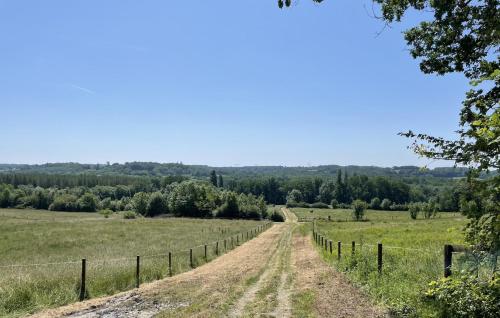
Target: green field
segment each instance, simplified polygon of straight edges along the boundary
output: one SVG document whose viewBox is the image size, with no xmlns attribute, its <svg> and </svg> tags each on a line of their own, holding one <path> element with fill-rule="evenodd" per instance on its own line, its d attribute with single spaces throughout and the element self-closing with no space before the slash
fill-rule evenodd
<svg viewBox="0 0 500 318">
<path fill-rule="evenodd" d="M 361 286 L 377 301 L 387 306 L 398 316 L 413 315 L 424 317 L 429 317 L 436 313 L 425 300 L 422 296 L 429 282 L 443 276 L 443 244 L 463 244 L 463 228 L 466 223 L 465 219 L 457 213 L 439 213 L 436 218 L 427 220 L 422 219 L 412 220 L 407 212 L 387 212 L 367 210 L 365 217 L 368 221 L 360 222 L 351 221 L 350 210 L 315 210 L 311 214 L 309 209 L 292 209 L 300 217 L 319 217 L 325 219 L 329 216 L 337 222 L 324 220 L 316 221 L 317 231 L 333 242 L 333 254 L 323 248 L 319 248 L 324 258 L 339 270 L 345 272 L 354 283 Z M 383 243 L 383 268 L 382 275 L 378 275 L 377 264 L 377 242 Z M 342 242 L 340 262 L 338 259 L 337 248 L 338 241 Z M 351 241 L 356 241 L 356 254 L 352 255 Z"/>
<path fill-rule="evenodd" d="M 352 209 L 325 209 L 303 208 L 294 208 L 291 210 L 296 214 L 300 221 L 324 220 L 328 220 L 329 216 L 331 221 L 340 222 L 352 222 Z M 385 221 L 399 221 L 406 222 L 410 220 L 409 212 L 405 211 L 392 211 L 366 210 L 364 218 L 365 221 L 374 221 L 378 222 Z M 454 213 L 442 212 L 437 214 L 436 219 L 462 219 L 461 213 Z"/>
<path fill-rule="evenodd" d="M 66 304 L 77 300 L 82 257 L 87 259 L 87 291 L 89 297 L 93 297 L 111 294 L 134 287 L 136 254 L 141 256 L 141 278 L 143 282 L 159 279 L 168 275 L 168 252 L 173 252 L 173 275 L 190 269 L 189 248 L 197 246 L 193 251 L 195 266 L 204 263 L 204 244 L 211 242 L 207 247 L 208 261 L 216 256 L 215 241 L 219 241 L 220 254 L 224 252 L 224 239 L 227 239 L 227 249 L 231 248 L 231 237 L 236 245 L 236 235 L 241 232 L 245 241 L 247 231 L 265 223 L 257 221 L 166 218 L 125 220 L 117 213 L 107 219 L 96 213 L 48 212 L 50 211 L 0 209 L 0 293 L 0 316 L 18 316 L 45 308 Z M 241 234 L 238 241 L 242 241 Z"/>
</svg>

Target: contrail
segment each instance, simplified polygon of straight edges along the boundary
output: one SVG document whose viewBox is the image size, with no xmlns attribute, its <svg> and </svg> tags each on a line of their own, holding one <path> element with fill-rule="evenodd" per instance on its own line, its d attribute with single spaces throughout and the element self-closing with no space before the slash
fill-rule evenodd
<svg viewBox="0 0 500 318">
<path fill-rule="evenodd" d="M 89 94 L 95 95 L 96 93 L 96 92 L 87 88 L 72 84 L 70 84 L 71 87 L 79 90 Z"/>
</svg>

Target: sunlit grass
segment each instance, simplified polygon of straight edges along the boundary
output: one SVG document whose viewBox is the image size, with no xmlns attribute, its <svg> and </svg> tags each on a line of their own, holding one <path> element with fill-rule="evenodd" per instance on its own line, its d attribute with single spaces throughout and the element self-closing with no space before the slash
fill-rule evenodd
<svg viewBox="0 0 500 318">
<path fill-rule="evenodd" d="M 430 281 L 440 278 L 443 274 L 443 244 L 463 244 L 463 228 L 467 220 L 455 213 L 440 213 L 437 218 L 426 220 L 422 219 L 411 220 L 407 212 L 392 212 L 374 211 L 368 210 L 365 216 L 368 221 L 360 222 L 355 222 L 350 219 L 335 221 L 320 220 L 316 222 L 317 230 L 333 243 L 333 254 L 323 248 L 318 248 L 324 259 L 340 270 L 346 273 L 351 280 L 369 293 L 375 300 L 388 306 L 395 316 L 422 317 L 431 317 L 435 312 L 429 303 L 425 302 L 422 296 Z M 308 209 L 292 209 L 299 216 L 306 214 L 312 214 L 335 217 L 350 215 L 348 210 L 320 210 L 310 213 Z M 382 275 L 377 272 L 377 242 L 383 243 L 383 264 Z M 337 253 L 337 241 L 342 242 L 341 257 L 339 261 Z M 355 254 L 352 253 L 352 241 L 356 242 Z"/>
<path fill-rule="evenodd" d="M 172 252 L 172 273 L 176 274 L 190 269 L 189 249 L 193 247 L 193 264 L 197 266 L 205 263 L 204 244 L 211 243 L 207 245 L 207 261 L 216 257 L 216 246 L 215 241 L 219 241 L 219 254 L 225 253 L 223 241 L 227 237 L 226 244 L 228 250 L 236 244 L 236 234 L 243 233 L 243 237 L 239 236 L 239 241 L 246 240 L 246 232 L 262 224 L 258 221 L 185 219 L 177 218 L 124 220 L 118 214 L 107 219 L 96 213 L 67 213 L 31 210 L 14 210 L 0 209 L 0 291 L 0 316 L 18 316 L 37 311 L 43 308 L 57 306 L 77 301 L 80 283 L 81 259 L 87 258 L 87 297 L 107 295 L 135 287 L 135 272 L 136 256 L 141 255 L 141 281 L 145 282 L 163 278 L 169 274 L 168 261 L 168 252 Z M 28 264 L 46 264 L 49 263 L 65 263 L 46 265 L 13 267 L 9 265 Z"/>
</svg>

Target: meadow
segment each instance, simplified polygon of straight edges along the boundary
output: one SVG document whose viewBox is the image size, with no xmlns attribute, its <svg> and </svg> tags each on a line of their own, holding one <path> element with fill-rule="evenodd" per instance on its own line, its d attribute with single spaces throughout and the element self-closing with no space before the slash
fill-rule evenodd
<svg viewBox="0 0 500 318">
<path fill-rule="evenodd" d="M 319 251 L 325 260 L 347 275 L 352 282 L 363 289 L 374 298 L 376 302 L 385 304 L 396 317 L 432 317 L 437 312 L 423 295 L 430 281 L 443 277 L 443 244 L 463 244 L 463 228 L 467 221 L 458 213 L 438 213 L 437 218 L 412 220 L 408 212 L 402 211 L 389 212 L 368 210 L 365 215 L 365 222 L 353 222 L 349 210 L 338 210 L 326 209 L 322 210 L 300 209 L 293 209 L 299 218 L 308 218 L 317 217 L 316 226 L 317 232 L 333 242 L 333 253 L 320 247 Z M 377 261 L 377 245 L 380 241 L 383 245 L 383 264 L 382 273 L 378 274 Z M 338 257 L 337 249 L 339 240 L 342 244 L 340 260 Z M 352 241 L 356 242 L 355 254 L 352 253 Z M 329 215 L 332 221 L 327 221 Z"/>
<path fill-rule="evenodd" d="M 224 239 L 227 251 L 237 245 L 237 234 L 242 233 L 238 239 L 239 244 L 246 239 L 246 233 L 265 223 L 259 221 L 172 218 L 138 219 L 126 220 L 117 212 L 108 218 L 96 213 L 58 212 L 31 210 L 0 209 L 0 294 L 0 316 L 16 317 L 45 308 L 58 306 L 77 301 L 80 282 L 81 258 L 87 259 L 87 297 L 96 297 L 106 295 L 133 288 L 135 284 L 135 265 L 137 255 L 141 255 L 141 283 L 163 278 L 169 274 L 168 261 L 168 252 L 172 252 L 172 275 L 190 270 L 189 249 L 193 247 L 193 264 L 197 266 L 216 257 L 215 241 L 219 241 L 219 254 L 225 253 Z M 204 246 L 207 242 L 207 260 L 204 254 Z"/>
</svg>

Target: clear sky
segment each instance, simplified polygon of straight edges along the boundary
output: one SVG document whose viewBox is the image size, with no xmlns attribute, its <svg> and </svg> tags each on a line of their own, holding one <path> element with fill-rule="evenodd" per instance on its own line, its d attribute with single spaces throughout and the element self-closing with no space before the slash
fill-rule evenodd
<svg viewBox="0 0 500 318">
<path fill-rule="evenodd" d="M 468 83 L 459 75 L 440 77 L 420 73 L 417 61 L 411 59 L 401 32 L 418 21 L 410 15 L 404 24 L 396 24 L 376 36 L 383 26 L 382 22 L 371 17 L 372 5 L 370 0 L 326 0 L 321 6 L 306 0 L 297 1 L 293 8 L 280 11 L 275 0 L 243 1 L 228 0 L 156 1 L 109 0 L 41 1 L 0 0 L 0 163 L 84 162 L 89 163 L 140 161 L 174 162 L 215 165 L 286 165 L 349 164 L 386 166 L 429 163 L 419 159 L 405 147 L 411 142 L 396 133 L 410 129 L 450 138 L 457 127 L 459 107 Z"/>
</svg>

